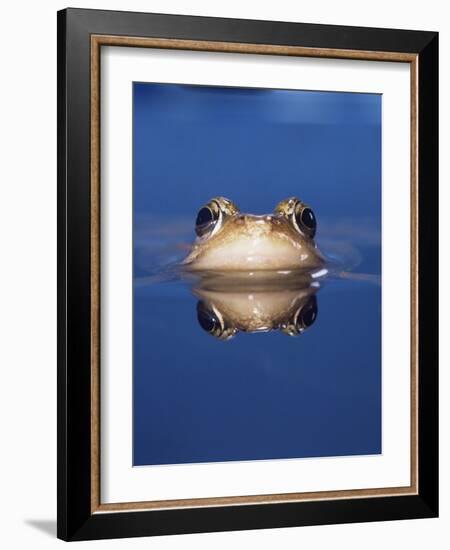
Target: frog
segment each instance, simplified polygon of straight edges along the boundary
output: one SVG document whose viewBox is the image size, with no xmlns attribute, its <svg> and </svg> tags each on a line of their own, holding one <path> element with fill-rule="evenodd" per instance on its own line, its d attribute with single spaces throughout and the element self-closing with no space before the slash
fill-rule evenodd
<svg viewBox="0 0 450 550">
<path fill-rule="evenodd" d="M 201 207 L 197 214 L 195 225 L 196 239 L 186 258 L 182 262 L 183 267 L 189 271 L 204 272 L 248 272 L 252 273 L 271 272 L 281 272 L 319 269 L 325 265 L 325 259 L 314 242 L 317 226 L 316 216 L 310 206 L 296 197 L 287 198 L 278 203 L 272 213 L 263 215 L 243 213 L 232 200 L 224 197 L 214 197 Z"/>
</svg>

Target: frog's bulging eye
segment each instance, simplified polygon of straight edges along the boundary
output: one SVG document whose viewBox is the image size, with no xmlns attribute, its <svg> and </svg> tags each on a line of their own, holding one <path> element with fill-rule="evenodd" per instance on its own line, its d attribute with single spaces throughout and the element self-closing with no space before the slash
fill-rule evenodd
<svg viewBox="0 0 450 550">
<path fill-rule="evenodd" d="M 317 224 L 315 215 L 311 209 L 300 202 L 297 206 L 294 217 L 296 225 L 301 232 L 312 238 L 315 236 Z"/>
<path fill-rule="evenodd" d="M 310 208 L 306 207 L 301 212 L 297 217 L 297 223 L 305 228 L 310 232 L 315 234 L 316 228 L 316 220 L 315 216 L 313 212 Z"/>
<path fill-rule="evenodd" d="M 203 206 L 199 211 L 197 215 L 195 229 L 196 233 L 199 237 L 203 237 L 209 234 L 213 231 L 216 224 L 218 220 L 219 216 L 218 212 L 213 212 L 213 210 L 207 206 Z"/>
<path fill-rule="evenodd" d="M 282 216 L 290 222 L 298 232 L 310 238 L 314 238 L 316 231 L 317 224 L 315 215 L 309 206 L 308 206 L 296 197 L 291 197 L 278 203 L 274 211 L 277 214 Z"/>
<path fill-rule="evenodd" d="M 239 210 L 235 204 L 230 200 L 224 197 L 215 197 L 203 206 L 198 212 L 196 220 L 195 230 L 198 237 L 202 239 L 211 237 L 214 234 L 220 230 L 225 220 L 239 212 Z"/>
</svg>

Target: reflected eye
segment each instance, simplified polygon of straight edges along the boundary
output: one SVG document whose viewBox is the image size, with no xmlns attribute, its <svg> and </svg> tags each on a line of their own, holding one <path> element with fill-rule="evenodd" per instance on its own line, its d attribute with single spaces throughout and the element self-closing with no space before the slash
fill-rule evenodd
<svg viewBox="0 0 450 550">
<path fill-rule="evenodd" d="M 315 295 L 311 295 L 307 300 L 302 307 L 297 310 L 291 319 L 290 318 L 286 324 L 281 325 L 281 331 L 290 336 L 296 336 L 301 334 L 312 325 L 316 321 L 318 310 L 317 299 Z"/>
<path fill-rule="evenodd" d="M 300 331 L 305 329 L 311 326 L 315 321 L 317 317 L 318 310 L 317 305 L 317 300 L 315 296 L 312 296 L 299 313 L 296 323 L 297 329 Z"/>
<path fill-rule="evenodd" d="M 295 214 L 295 220 L 297 225 L 299 229 L 307 235 L 313 238 L 316 232 L 316 228 L 317 224 L 315 216 L 312 210 L 308 207 L 302 207 L 300 206 L 297 210 Z"/>
<path fill-rule="evenodd" d="M 217 222 L 218 216 L 217 214 L 213 212 L 210 208 L 205 206 L 200 209 L 197 215 L 195 229 L 196 233 L 200 238 L 212 232 Z"/>
<path fill-rule="evenodd" d="M 221 318 L 221 314 L 216 312 L 215 308 L 203 301 L 199 301 L 197 304 L 197 317 L 199 324 L 203 330 L 220 340 L 229 340 L 236 334 L 237 330 L 233 327 L 227 325 L 225 321 Z"/>
<path fill-rule="evenodd" d="M 220 326 L 220 321 L 212 310 L 206 306 L 205 302 L 199 301 L 197 304 L 197 316 L 199 324 L 203 330 L 209 333 L 214 333 Z"/>
</svg>

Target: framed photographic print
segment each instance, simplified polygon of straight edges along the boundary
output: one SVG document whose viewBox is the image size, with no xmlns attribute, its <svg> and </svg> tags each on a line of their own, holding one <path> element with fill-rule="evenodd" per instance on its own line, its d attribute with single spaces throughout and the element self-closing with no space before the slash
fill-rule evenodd
<svg viewBox="0 0 450 550">
<path fill-rule="evenodd" d="M 438 33 L 427 32 L 73 9 L 58 12 L 58 333 L 58 537 L 73 540 L 434 517 L 438 514 L 437 206 L 438 194 Z"/>
</svg>

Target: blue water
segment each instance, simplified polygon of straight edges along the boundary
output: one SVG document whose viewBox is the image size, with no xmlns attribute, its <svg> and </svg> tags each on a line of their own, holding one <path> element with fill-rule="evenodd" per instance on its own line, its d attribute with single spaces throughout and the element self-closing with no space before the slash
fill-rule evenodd
<svg viewBox="0 0 450 550">
<path fill-rule="evenodd" d="M 381 453 L 381 170 L 381 95 L 369 94 L 266 90 L 137 83 L 133 86 L 134 126 L 134 326 L 133 465 L 142 465 L 375 454 Z M 268 213 L 281 200 L 294 194 L 310 205 L 318 219 L 317 246 L 340 264 L 340 269 L 315 287 L 318 313 L 315 322 L 302 334 L 292 337 L 277 331 L 254 334 L 239 332 L 230 340 L 224 342 L 203 331 L 197 319 L 195 283 L 167 275 L 170 266 L 183 258 L 194 238 L 195 216 L 200 207 L 216 194 L 231 198 L 243 211 L 257 214 Z"/>
</svg>

